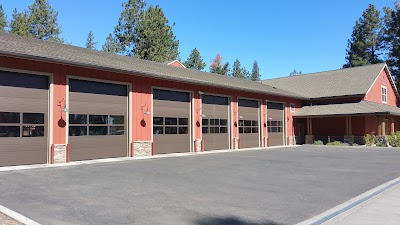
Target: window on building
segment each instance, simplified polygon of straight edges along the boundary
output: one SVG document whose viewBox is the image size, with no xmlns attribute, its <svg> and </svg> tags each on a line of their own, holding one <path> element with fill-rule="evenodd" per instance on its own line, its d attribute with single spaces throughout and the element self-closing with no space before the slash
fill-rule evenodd
<svg viewBox="0 0 400 225">
<path fill-rule="evenodd" d="M 227 128 L 228 123 L 227 119 L 202 119 L 202 133 L 228 133 L 228 126 Z"/>
<path fill-rule="evenodd" d="M 381 92 L 382 96 L 381 94 L 382 97 L 382 103 L 387 103 L 387 87 L 383 86 L 382 85 Z"/>
<path fill-rule="evenodd" d="M 76 114 L 69 114 L 69 136 L 85 136 L 90 135 L 88 136 L 107 135 L 125 135 L 125 116 L 121 115 L 98 115 Z"/>
<path fill-rule="evenodd" d="M 44 137 L 45 117 L 44 113 L 28 113 L 22 112 L 24 113 L 18 112 L 0 112 L 0 137 Z"/>
<path fill-rule="evenodd" d="M 290 110 L 291 112 L 295 112 L 295 104 L 294 103 L 290 103 Z"/>
<path fill-rule="evenodd" d="M 271 121 L 267 121 L 267 131 L 270 133 L 274 133 L 281 132 L 285 131 L 283 129 L 283 121 L 277 121 L 269 120 Z"/>
<path fill-rule="evenodd" d="M 189 118 L 166 117 L 153 117 L 153 134 L 157 135 L 164 134 L 188 134 L 189 132 Z"/>
<path fill-rule="evenodd" d="M 258 133 L 258 120 L 239 120 L 239 133 Z"/>
</svg>

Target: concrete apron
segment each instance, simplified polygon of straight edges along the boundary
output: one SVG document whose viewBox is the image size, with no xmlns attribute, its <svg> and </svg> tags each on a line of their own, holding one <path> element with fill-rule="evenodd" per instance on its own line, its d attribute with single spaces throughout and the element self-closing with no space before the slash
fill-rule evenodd
<svg viewBox="0 0 400 225">
<path fill-rule="evenodd" d="M 328 223 L 333 220 L 337 218 L 350 210 L 361 207 L 365 204 L 367 204 L 368 200 L 371 200 L 386 192 L 400 184 L 400 177 L 394 179 L 379 186 L 370 190 L 335 207 L 316 216 L 295 225 L 318 225 Z"/>
<path fill-rule="evenodd" d="M 155 159 L 159 158 L 180 157 L 208 154 L 225 153 L 246 151 L 257 150 L 267 150 L 281 148 L 298 147 L 302 145 L 290 145 L 292 146 L 282 145 L 284 146 L 260 147 L 255 148 L 235 149 L 219 150 L 215 150 L 200 152 L 173 153 L 157 155 L 149 156 L 124 157 L 113 158 L 99 159 L 76 161 L 67 163 L 47 164 L 24 165 L 16 166 L 10 166 L 0 167 L 0 172 L 21 170 L 34 169 L 44 168 L 59 167 L 71 166 L 93 164 L 100 163 L 104 163 L 126 161 L 132 160 Z"/>
</svg>

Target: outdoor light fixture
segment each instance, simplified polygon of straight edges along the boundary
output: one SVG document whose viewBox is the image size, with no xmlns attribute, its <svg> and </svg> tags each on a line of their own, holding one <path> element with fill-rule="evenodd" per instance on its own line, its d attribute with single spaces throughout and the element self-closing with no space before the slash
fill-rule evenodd
<svg viewBox="0 0 400 225">
<path fill-rule="evenodd" d="M 269 117 L 268 120 L 272 120 L 272 117 Z"/>
<path fill-rule="evenodd" d="M 65 103 L 63 109 L 62 107 L 62 112 L 66 112 L 65 113 L 69 112 L 69 110 L 66 106 Z"/>
<path fill-rule="evenodd" d="M 61 98 L 57 99 L 58 103 L 57 106 L 59 106 L 62 112 L 69 112 L 69 109 L 67 108 L 65 103 L 64 102 L 64 107 L 62 107 L 62 103 L 64 100 L 64 98 Z"/>
<path fill-rule="evenodd" d="M 244 117 L 239 115 L 239 119 L 244 119 L 242 118 Z"/>
<path fill-rule="evenodd" d="M 206 117 L 206 115 L 205 114 L 201 114 L 201 117 Z"/>
<path fill-rule="evenodd" d="M 144 108 L 147 104 L 148 103 L 144 104 L 145 105 L 141 106 L 141 110 L 143 113 L 143 115 L 149 115 L 152 113 L 148 110 L 148 106 L 146 107 L 146 111 L 144 111 Z"/>
<path fill-rule="evenodd" d="M 198 90 L 198 94 L 201 95 L 204 93 L 200 91 L 199 92 Z"/>
</svg>

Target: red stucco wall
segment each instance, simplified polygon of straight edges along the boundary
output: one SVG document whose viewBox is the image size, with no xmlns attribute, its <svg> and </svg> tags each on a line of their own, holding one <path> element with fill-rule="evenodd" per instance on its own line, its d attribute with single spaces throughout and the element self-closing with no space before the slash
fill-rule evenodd
<svg viewBox="0 0 400 225">
<path fill-rule="evenodd" d="M 366 120 L 364 116 L 355 116 L 351 117 L 351 123 L 352 135 L 357 136 L 364 136 L 365 134 L 365 120 Z"/>
<path fill-rule="evenodd" d="M 369 92 L 368 92 L 364 98 L 366 100 L 375 102 L 382 103 L 381 98 L 381 87 L 383 86 L 387 87 L 387 103 L 388 105 L 397 106 L 397 101 L 396 97 L 395 92 L 389 80 L 388 74 L 387 74 L 386 70 L 383 70 L 379 75 Z"/>
<path fill-rule="evenodd" d="M 344 136 L 346 133 L 346 118 L 344 117 L 329 117 L 325 118 L 313 118 L 312 121 L 312 133 L 313 135 L 322 136 Z"/>
<path fill-rule="evenodd" d="M 367 134 L 376 133 L 374 134 L 378 135 L 378 118 L 375 116 L 366 116 L 365 119 L 365 133 Z"/>
</svg>

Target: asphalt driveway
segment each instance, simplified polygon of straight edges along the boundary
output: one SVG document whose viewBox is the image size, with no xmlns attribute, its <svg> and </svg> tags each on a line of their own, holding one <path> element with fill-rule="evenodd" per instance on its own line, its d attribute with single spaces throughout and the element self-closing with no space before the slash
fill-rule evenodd
<svg viewBox="0 0 400 225">
<path fill-rule="evenodd" d="M 179 157 L 141 160 L 132 160 L 119 162 L 4 172 L 0 172 L 0 204 L 24 215 L 42 224 L 153 224 L 191 224 L 198 225 L 227 224 L 231 225 L 292 224 L 308 219 L 381 184 L 400 176 L 400 149 L 378 148 L 347 148 L 303 146 L 292 148 L 282 148 L 270 150 L 258 150 Z"/>
</svg>

